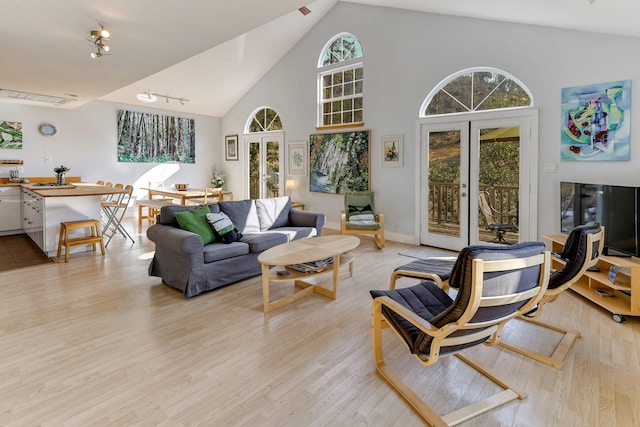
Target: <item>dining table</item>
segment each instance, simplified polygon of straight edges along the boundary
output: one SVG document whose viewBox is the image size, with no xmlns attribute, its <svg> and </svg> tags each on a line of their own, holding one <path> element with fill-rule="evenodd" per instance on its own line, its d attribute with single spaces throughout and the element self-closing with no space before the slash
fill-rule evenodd
<svg viewBox="0 0 640 427">
<path fill-rule="evenodd" d="M 206 194 L 207 198 L 211 197 L 219 199 L 217 201 L 226 200 L 232 200 L 233 198 L 232 192 L 224 191 L 213 188 L 188 188 L 185 190 L 179 190 L 170 187 L 164 188 L 149 187 L 143 189 L 149 191 L 149 198 L 153 200 L 153 196 L 163 196 L 179 200 L 181 205 L 186 205 L 189 200 L 196 199 L 204 199 Z"/>
</svg>

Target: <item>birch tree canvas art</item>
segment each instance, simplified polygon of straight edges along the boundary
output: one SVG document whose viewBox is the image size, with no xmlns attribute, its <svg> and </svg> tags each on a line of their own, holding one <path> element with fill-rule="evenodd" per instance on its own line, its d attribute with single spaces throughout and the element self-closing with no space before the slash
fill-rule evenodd
<svg viewBox="0 0 640 427">
<path fill-rule="evenodd" d="M 195 121 L 192 119 L 123 110 L 118 110 L 117 114 L 118 138 L 118 162 L 190 163 L 195 163 Z"/>
</svg>

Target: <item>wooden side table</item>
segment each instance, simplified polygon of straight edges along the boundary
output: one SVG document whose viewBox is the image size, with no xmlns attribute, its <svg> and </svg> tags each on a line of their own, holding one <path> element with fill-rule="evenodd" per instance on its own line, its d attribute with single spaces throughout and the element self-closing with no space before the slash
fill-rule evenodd
<svg viewBox="0 0 640 427">
<path fill-rule="evenodd" d="M 292 200 L 292 208 L 297 209 L 304 210 L 305 206 L 304 203 L 297 202 L 293 202 Z"/>
</svg>

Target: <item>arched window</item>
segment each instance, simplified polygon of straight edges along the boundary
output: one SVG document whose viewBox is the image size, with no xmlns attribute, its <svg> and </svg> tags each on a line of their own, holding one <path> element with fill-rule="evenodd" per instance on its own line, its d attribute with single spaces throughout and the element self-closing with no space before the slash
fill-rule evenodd
<svg viewBox="0 0 640 427">
<path fill-rule="evenodd" d="M 281 120 L 277 112 L 270 108 L 266 107 L 261 107 L 255 111 L 247 126 L 247 133 L 255 133 L 276 131 L 280 131 L 283 129 Z"/>
<path fill-rule="evenodd" d="M 361 59 L 363 55 L 361 45 L 356 37 L 348 33 L 343 33 L 336 36 L 327 43 L 323 49 L 318 62 L 318 127 L 338 126 L 362 124 L 363 120 L 363 66 Z"/>
<path fill-rule="evenodd" d="M 517 79 L 500 70 L 491 68 L 471 68 L 455 73 L 444 80 L 433 89 L 426 98 L 421 108 L 420 117 L 446 114 L 527 107 L 533 106 L 533 97 L 527 88 Z"/>
</svg>

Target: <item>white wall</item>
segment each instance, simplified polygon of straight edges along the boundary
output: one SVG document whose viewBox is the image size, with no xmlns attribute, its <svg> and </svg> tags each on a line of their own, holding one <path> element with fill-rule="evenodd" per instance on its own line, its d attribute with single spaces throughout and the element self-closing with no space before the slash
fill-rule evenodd
<svg viewBox="0 0 640 427">
<path fill-rule="evenodd" d="M 40 107 L 0 101 L 0 120 L 23 122 L 23 149 L 0 149 L 0 159 L 24 159 L 23 176 L 55 177 L 54 168 L 62 164 L 70 169 L 67 176 L 81 176 L 84 182 L 94 182 L 99 179 L 116 183 L 136 185 L 136 196 L 147 194 L 139 188 L 148 186 L 149 180 L 166 180 L 166 184 L 188 183 L 192 186 L 203 187 L 210 181 L 210 168 L 215 164 L 222 170 L 224 155 L 220 138 L 220 118 L 188 114 L 101 101 L 95 101 L 72 110 L 64 110 L 51 107 Z M 196 164 L 122 163 L 117 161 L 117 113 L 119 108 L 195 119 L 196 141 Z M 43 136 L 38 131 L 38 126 L 45 122 L 53 124 L 58 128 L 54 136 Z M 0 177 L 8 177 L 11 167 L 1 167 Z M 51 156 L 51 163 L 45 163 L 45 156 Z"/>
<path fill-rule="evenodd" d="M 559 181 L 566 180 L 640 186 L 640 150 L 632 147 L 640 142 L 640 127 L 636 125 L 640 113 L 639 90 L 633 93 L 632 106 L 638 105 L 626 119 L 631 120 L 631 162 L 560 162 L 560 106 L 561 88 L 627 79 L 636 80 L 640 75 L 640 38 L 615 36 L 439 15 L 345 3 L 340 3 L 273 68 L 222 120 L 223 134 L 241 133 L 246 119 L 255 108 L 266 105 L 275 109 L 281 116 L 287 141 L 308 140 L 309 134 L 316 132 L 316 66 L 321 49 L 330 38 L 341 32 L 351 32 L 359 38 L 364 50 L 364 129 L 371 129 L 371 189 L 376 192 L 376 205 L 384 212 L 387 231 L 395 224 L 398 239 L 410 241 L 420 232 L 414 229 L 415 169 L 415 124 L 422 102 L 431 89 L 452 73 L 474 66 L 495 67 L 514 75 L 532 91 L 539 113 L 539 180 L 538 235 L 559 232 Z M 326 212 L 329 222 L 338 223 L 343 200 L 341 195 L 308 192 L 308 178 L 298 179 L 294 197 L 306 204 L 308 209 Z M 404 134 L 404 168 L 381 168 L 380 137 L 394 134 Z M 548 162 L 557 162 L 557 173 L 544 173 L 542 167 Z M 233 170 L 241 174 L 247 153 L 240 150 L 240 160 Z"/>
</svg>

